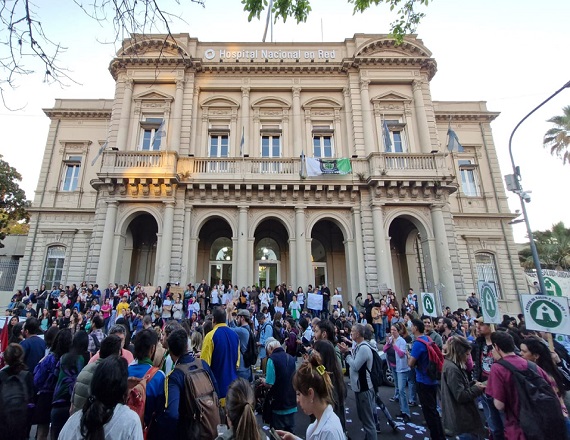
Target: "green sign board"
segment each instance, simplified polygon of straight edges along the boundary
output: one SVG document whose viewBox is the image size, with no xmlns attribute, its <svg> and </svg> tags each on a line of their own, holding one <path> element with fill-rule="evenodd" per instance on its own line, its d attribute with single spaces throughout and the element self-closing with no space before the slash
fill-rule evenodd
<svg viewBox="0 0 570 440">
<path fill-rule="evenodd" d="M 436 304 L 435 299 L 435 295 L 432 293 L 421 292 L 421 300 L 422 304 L 423 314 L 433 317 L 437 317 L 438 316 Z"/>
<path fill-rule="evenodd" d="M 560 297 L 543 295 L 521 295 L 524 315 L 527 329 L 566 335 L 570 335 L 570 324 L 568 299 L 564 297 Z"/>
<path fill-rule="evenodd" d="M 483 317 L 485 323 L 490 323 L 499 324 L 502 320 L 495 288 L 494 284 L 483 282 L 479 284 L 480 300 L 482 313 Z"/>
</svg>

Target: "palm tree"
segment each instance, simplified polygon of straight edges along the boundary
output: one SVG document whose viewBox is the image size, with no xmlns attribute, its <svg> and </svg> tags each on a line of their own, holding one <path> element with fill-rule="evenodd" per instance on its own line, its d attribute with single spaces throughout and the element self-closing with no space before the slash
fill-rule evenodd
<svg viewBox="0 0 570 440">
<path fill-rule="evenodd" d="M 542 269 L 567 270 L 570 268 L 570 228 L 566 228 L 562 221 L 552 226 L 552 229 L 544 231 L 534 231 L 533 233 Z M 522 266 L 527 269 L 535 267 L 534 266 L 529 246 L 519 252 L 519 256 Z"/>
<path fill-rule="evenodd" d="M 570 153 L 569 149 L 570 143 L 570 106 L 563 107 L 563 115 L 550 118 L 547 122 L 551 122 L 557 126 L 548 130 L 545 135 L 543 141 L 544 147 L 550 148 L 551 154 L 559 157 L 563 160 L 563 164 L 570 163 Z"/>
</svg>

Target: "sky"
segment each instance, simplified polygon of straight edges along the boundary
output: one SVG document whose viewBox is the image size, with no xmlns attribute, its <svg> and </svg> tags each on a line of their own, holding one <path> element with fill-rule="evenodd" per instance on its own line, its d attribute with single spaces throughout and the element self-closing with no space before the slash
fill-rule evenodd
<svg viewBox="0 0 570 440">
<path fill-rule="evenodd" d="M 434 0 L 423 11 L 427 14 L 416 31 L 437 62 L 438 71 L 431 83 L 431 99 L 441 101 L 486 101 L 489 110 L 502 113 L 491 125 L 503 175 L 512 173 L 508 150 L 508 139 L 515 126 L 526 114 L 570 80 L 570 59 L 568 55 L 570 0 L 480 0 L 476 1 Z M 0 131 L 3 135 L 0 154 L 23 175 L 21 186 L 30 200 L 34 197 L 50 121 L 41 109 L 52 107 L 56 98 L 113 99 L 115 85 L 107 67 L 120 45 L 114 41 L 113 24 L 96 22 L 85 15 L 72 0 L 36 0 L 35 5 L 45 31 L 53 41 L 61 43 L 67 50 L 61 57 L 61 64 L 69 69 L 69 75 L 75 82 L 67 81 L 66 86 L 45 84 L 41 73 L 18 78 L 16 88 L 6 90 L 6 102 L 12 108 L 24 108 L 12 111 L 0 105 Z M 565 89 L 522 124 L 513 138 L 513 151 L 516 165 L 520 166 L 524 190 L 531 190 L 531 203 L 526 205 L 532 230 L 545 230 L 561 220 L 570 227 L 570 209 L 564 201 L 570 184 L 570 165 L 565 165 L 541 145 L 544 134 L 552 125 L 545 120 L 562 113 L 562 108 L 570 103 L 570 89 Z M 374 6 L 362 14 L 353 15 L 351 5 L 345 0 L 311 0 L 312 10 L 306 23 L 297 24 L 293 19 L 273 24 L 273 42 L 341 42 L 357 33 L 389 33 L 389 23 L 397 18 L 385 5 Z M 160 4 L 181 17 L 170 24 L 172 33 L 187 33 L 203 42 L 261 42 L 266 19 L 248 21 L 240 0 L 205 0 L 205 7 L 183 0 L 161 0 Z M 513 226 L 515 241 L 524 242 L 527 233 L 522 222 Z M 521 207 L 518 196 L 509 193 L 509 206 L 513 212 Z"/>
</svg>

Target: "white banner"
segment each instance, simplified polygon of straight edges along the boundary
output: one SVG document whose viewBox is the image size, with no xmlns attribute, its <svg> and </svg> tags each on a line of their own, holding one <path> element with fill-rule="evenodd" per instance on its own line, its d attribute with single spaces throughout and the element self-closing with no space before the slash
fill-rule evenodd
<svg viewBox="0 0 570 440">
<path fill-rule="evenodd" d="M 315 310 L 319 311 L 322 310 L 323 306 L 323 296 L 318 294 L 310 293 L 307 296 L 307 300 L 306 304 L 308 309 L 311 310 Z"/>
<path fill-rule="evenodd" d="M 542 331 L 547 332 L 566 335 L 570 335 L 570 320 L 569 313 L 568 298 L 542 295 L 521 295 L 523 312 L 524 313 L 526 328 L 530 330 Z"/>
<path fill-rule="evenodd" d="M 434 293 L 421 292 L 421 301 L 423 314 L 427 315 L 431 317 L 438 317 L 436 302 Z"/>
<path fill-rule="evenodd" d="M 570 272 L 565 272 L 550 270 L 542 270 L 546 289 L 545 294 L 551 296 L 561 296 L 570 297 Z M 535 289 L 534 282 L 538 281 L 538 278 L 525 274 L 529 288 L 531 293 L 534 293 Z"/>
</svg>

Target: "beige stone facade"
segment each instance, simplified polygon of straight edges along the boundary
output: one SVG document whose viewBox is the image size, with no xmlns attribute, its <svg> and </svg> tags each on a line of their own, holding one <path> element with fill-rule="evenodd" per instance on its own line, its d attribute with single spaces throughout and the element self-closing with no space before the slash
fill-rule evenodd
<svg viewBox="0 0 570 440">
<path fill-rule="evenodd" d="M 225 281 L 242 286 L 283 282 L 296 287 L 326 283 L 331 287 L 340 287 L 346 302 L 358 292 L 376 292 L 391 287 L 401 296 L 409 290 L 436 292 L 445 306 L 465 306 L 464 296 L 477 289 L 478 280 L 496 283 L 504 311 L 518 310 L 517 292 L 525 289 L 509 222 L 514 217 L 509 211 L 490 126 L 498 114 L 488 111 L 484 102 L 432 102 L 429 83 L 436 72 L 436 62 L 420 39 L 410 36 L 398 47 L 388 36 L 358 34 L 339 43 L 268 44 L 260 43 L 207 43 L 181 33 L 172 40 L 160 35 L 127 39 L 109 68 L 117 83 L 114 100 L 59 100 L 44 113 L 52 119 L 34 203 L 28 244 L 18 275 L 18 284 L 98 282 L 101 287 L 112 281 L 163 285 L 167 282 Z M 351 159 L 352 173 L 301 178 L 302 156 Z M 447 151 L 449 124 L 464 147 L 464 152 Z"/>
</svg>

